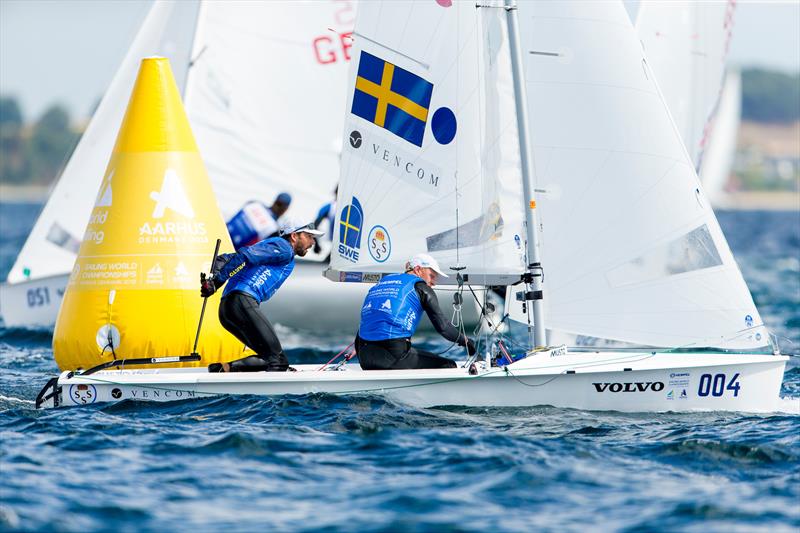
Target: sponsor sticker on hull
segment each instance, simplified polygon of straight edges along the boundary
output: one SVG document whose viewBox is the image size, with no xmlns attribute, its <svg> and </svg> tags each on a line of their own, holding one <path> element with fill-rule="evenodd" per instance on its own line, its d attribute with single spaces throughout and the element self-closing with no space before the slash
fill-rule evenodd
<svg viewBox="0 0 800 533">
<path fill-rule="evenodd" d="M 664 390 L 665 385 L 662 381 L 646 382 L 599 382 L 592 383 L 597 393 L 638 393 L 651 391 L 656 392 Z"/>
<path fill-rule="evenodd" d="M 70 385 L 69 392 L 69 399 L 76 405 L 86 405 L 95 403 L 97 400 L 97 391 L 95 386 L 90 384 L 77 384 L 75 385 Z"/>
</svg>

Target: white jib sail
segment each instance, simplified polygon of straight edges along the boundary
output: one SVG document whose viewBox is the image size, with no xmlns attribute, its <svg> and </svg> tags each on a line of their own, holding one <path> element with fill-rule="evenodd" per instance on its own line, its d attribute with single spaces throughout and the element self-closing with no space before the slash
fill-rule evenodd
<svg viewBox="0 0 800 533">
<path fill-rule="evenodd" d="M 700 178 L 705 191 L 713 205 L 718 206 L 724 204 L 726 196 L 725 187 L 729 180 L 735 155 L 741 114 L 741 79 L 739 71 L 735 69 L 729 69 L 726 75 L 722 93 L 714 119 L 713 128 L 713 133 L 704 152 L 700 173 Z"/>
<path fill-rule="evenodd" d="M 158 55 L 170 58 L 179 84 L 184 80 L 192 38 L 186 20 L 193 26 L 198 2 L 182 2 L 160 1 L 154 3 L 75 150 L 52 191 L 46 204 L 8 275 L 8 282 L 13 283 L 67 273 L 71 270 L 101 183 L 138 69 L 139 63 L 143 57 Z"/>
<path fill-rule="evenodd" d="M 526 58 L 526 79 L 537 189 L 545 191 L 539 198 L 548 329 L 654 346 L 707 346 L 749 349 L 767 345 L 766 331 L 677 132 L 622 3 L 573 1 L 569 2 L 521 2 L 519 9 L 523 53 Z M 518 305 L 511 308 L 519 318 Z"/>
<path fill-rule="evenodd" d="M 436 257 L 445 270 L 462 266 L 473 282 L 485 275 L 519 275 L 524 269 L 524 243 L 520 159 L 504 9 L 476 7 L 474 3 L 423 0 L 412 2 L 368 2 L 359 6 L 346 104 L 345 138 L 330 277 L 343 281 L 375 281 L 375 273 L 402 272 L 406 261 L 419 252 Z M 438 283 L 455 282 L 454 270 L 449 278 Z"/>
<path fill-rule="evenodd" d="M 230 217 L 248 200 L 260 200 L 269 206 L 277 194 L 285 190 L 294 196 L 289 213 L 312 220 L 321 206 L 329 201 L 338 178 L 348 59 L 352 53 L 350 36 L 355 18 L 355 1 L 340 0 L 320 2 L 203 2 L 192 56 L 194 60 L 185 96 L 186 110 L 224 217 Z"/>
<path fill-rule="evenodd" d="M 648 0 L 640 3 L 636 21 L 636 26 L 649 66 L 654 73 L 669 109 L 679 129 L 696 169 L 700 168 L 704 151 L 713 133 L 712 124 L 724 79 L 727 54 L 731 36 L 736 0 L 714 1 L 666 1 Z"/>
</svg>

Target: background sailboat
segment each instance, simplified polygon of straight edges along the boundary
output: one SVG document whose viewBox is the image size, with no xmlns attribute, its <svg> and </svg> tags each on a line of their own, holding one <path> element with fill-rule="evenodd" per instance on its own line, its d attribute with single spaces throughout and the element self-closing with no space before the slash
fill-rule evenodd
<svg viewBox="0 0 800 533">
<path fill-rule="evenodd" d="M 648 64 L 657 79 L 665 100 L 702 182 L 707 196 L 716 205 L 724 201 L 723 189 L 726 183 L 736 144 L 740 99 L 740 88 L 736 81 L 736 74 L 726 75 L 727 58 L 734 25 L 736 1 L 729 0 L 716 2 L 680 1 L 646 1 L 640 3 L 636 19 L 636 29 L 644 49 Z M 706 159 L 710 150 L 712 160 L 707 171 Z"/>
<path fill-rule="evenodd" d="M 196 19 L 197 2 L 156 2 L 149 12 L 60 178 L 51 192 L 49 198 L 0 290 L 0 311 L 6 326 L 53 326 L 60 306 L 63 293 L 94 204 L 95 197 L 103 176 L 136 74 L 139 61 L 143 57 L 159 54 L 171 57 L 176 66 L 175 76 L 180 86 L 184 86 L 190 54 L 191 33 L 183 35 L 175 30 L 184 26 L 183 21 Z M 41 298 L 30 298 L 38 294 Z"/>
<path fill-rule="evenodd" d="M 741 76 L 739 70 L 729 68 L 726 74 L 725 80 L 715 116 L 711 135 L 704 152 L 700 169 L 700 178 L 707 195 L 715 207 L 726 207 L 728 200 L 726 186 L 730 178 L 736 152 L 741 113 Z"/>
</svg>

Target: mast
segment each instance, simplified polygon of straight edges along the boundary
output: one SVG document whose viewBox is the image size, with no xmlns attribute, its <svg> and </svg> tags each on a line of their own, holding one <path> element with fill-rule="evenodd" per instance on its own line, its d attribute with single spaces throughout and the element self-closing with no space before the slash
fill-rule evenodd
<svg viewBox="0 0 800 533">
<path fill-rule="evenodd" d="M 194 69 L 195 63 L 206 49 L 200 47 L 202 32 L 204 29 L 204 21 L 203 12 L 206 6 L 204 1 L 200 0 L 198 3 L 196 18 L 192 40 L 192 45 L 189 52 L 190 54 L 183 92 L 183 101 L 184 107 L 188 109 L 191 101 L 193 91 L 190 88 L 192 80 L 195 76 Z"/>
<path fill-rule="evenodd" d="M 519 34 L 516 0 L 503 0 L 507 16 L 510 52 L 520 149 L 523 192 L 523 206 L 526 222 L 526 250 L 528 259 L 527 272 L 524 278 L 526 283 L 525 299 L 526 304 L 533 307 L 533 328 L 529 325 L 528 330 L 530 347 L 543 346 L 547 345 L 545 333 L 542 289 L 543 281 L 543 271 L 540 260 L 537 226 L 532 180 L 533 175 L 527 103 L 524 81 L 524 75 Z"/>
</svg>

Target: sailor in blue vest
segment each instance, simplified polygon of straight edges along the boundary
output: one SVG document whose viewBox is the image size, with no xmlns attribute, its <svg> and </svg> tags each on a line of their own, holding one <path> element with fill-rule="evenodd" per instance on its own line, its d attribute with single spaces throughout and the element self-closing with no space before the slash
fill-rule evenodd
<svg viewBox="0 0 800 533">
<path fill-rule="evenodd" d="M 313 247 L 315 238 L 324 233 L 315 229 L 313 224 L 306 224 L 296 220 L 288 220 L 279 228 L 279 236 L 265 239 L 251 246 L 243 247 L 235 253 L 220 255 L 215 263 L 215 275 L 210 278 L 201 277 L 201 295 L 206 298 L 227 282 L 219 307 L 219 319 L 222 326 L 248 347 L 255 351 L 256 355 L 228 363 L 217 363 L 209 366 L 209 371 L 215 372 L 282 371 L 289 369 L 289 364 L 273 327 L 259 307 L 261 303 L 271 298 L 293 271 L 295 264 L 295 256 L 305 256 L 308 250 Z"/>
<path fill-rule="evenodd" d="M 249 246 L 269 237 L 277 236 L 279 227 L 278 220 L 285 214 L 289 207 L 292 199 L 290 194 L 282 191 L 275 199 L 271 207 L 267 207 L 262 202 L 253 200 L 247 202 L 226 224 L 233 243 L 236 250 L 244 246 Z"/>
<path fill-rule="evenodd" d="M 428 254 L 418 254 L 407 263 L 405 273 L 384 276 L 381 281 L 370 289 L 362 305 L 360 326 L 356 341 L 356 348 L 362 370 L 373 370 L 437 368 L 456 368 L 456 363 L 450 359 L 411 347 L 410 338 L 415 332 L 423 312 L 427 314 L 437 332 L 447 339 L 466 347 L 470 355 L 475 354 L 475 346 L 472 340 L 459 332 L 444 315 L 439 306 L 437 297 L 432 288 L 439 276 L 448 277 L 441 270 L 436 260 Z"/>
</svg>

